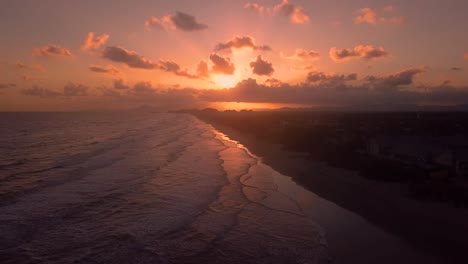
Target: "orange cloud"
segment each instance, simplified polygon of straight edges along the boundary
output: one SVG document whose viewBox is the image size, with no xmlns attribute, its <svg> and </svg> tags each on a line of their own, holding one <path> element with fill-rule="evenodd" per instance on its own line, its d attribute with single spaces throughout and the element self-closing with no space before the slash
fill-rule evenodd
<svg viewBox="0 0 468 264">
<path fill-rule="evenodd" d="M 198 65 L 197 68 L 197 73 L 199 77 L 204 78 L 208 78 L 210 74 L 209 71 L 208 65 L 206 61 L 205 60 L 201 60 Z"/>
<path fill-rule="evenodd" d="M 73 57 L 73 55 L 70 50 L 67 49 L 63 47 L 56 45 L 47 45 L 41 48 L 37 48 L 33 49 L 33 54 L 34 56 L 43 57 Z"/>
<path fill-rule="evenodd" d="M 468 53 L 465 53 L 464 55 L 464 59 L 467 60 L 468 60 Z"/>
<path fill-rule="evenodd" d="M 291 22 L 295 24 L 303 24 L 309 21 L 309 16 L 304 13 L 303 7 L 291 4 L 290 4 L 288 0 L 282 0 L 281 3 L 270 8 L 261 5 L 257 3 L 248 3 L 243 7 L 246 9 L 251 10 L 261 15 L 265 13 L 265 12 L 271 15 L 276 14 L 280 14 L 286 17 L 288 17 Z"/>
<path fill-rule="evenodd" d="M 81 46 L 81 50 L 86 51 L 94 51 L 98 49 L 106 43 L 109 38 L 109 35 L 107 34 L 103 34 L 99 36 L 94 36 L 96 35 L 92 32 L 89 32 L 86 37 L 83 45 Z"/>
<path fill-rule="evenodd" d="M 373 25 L 382 24 L 401 24 L 405 22 L 405 18 L 403 17 L 399 17 L 395 16 L 391 17 L 387 17 L 379 16 L 378 12 L 376 9 L 368 8 L 362 8 L 358 10 L 358 15 L 355 17 L 354 22 L 356 24 L 369 24 Z M 383 8 L 383 11 L 388 13 L 393 12 L 397 9 L 393 6 L 387 6 Z"/>
<path fill-rule="evenodd" d="M 265 7 L 260 5 L 256 3 L 248 3 L 244 5 L 244 8 L 250 10 L 254 11 L 261 15 L 265 12 L 266 8 Z"/>
<path fill-rule="evenodd" d="M 283 0 L 281 4 L 277 5 L 273 8 L 274 12 L 278 12 L 289 18 L 292 23 L 299 24 L 303 24 L 309 21 L 309 17 L 305 14 L 302 7 L 291 4 L 290 4 L 288 0 Z"/>
<path fill-rule="evenodd" d="M 308 60 L 315 60 L 320 58 L 320 54 L 317 52 L 313 50 L 307 50 L 309 51 L 302 49 L 296 49 L 294 54 L 287 56 L 282 53 L 280 54 L 282 58 L 286 59 L 301 60 L 305 61 Z"/>
<path fill-rule="evenodd" d="M 235 70 L 235 67 L 228 57 L 224 57 L 219 55 L 215 53 L 214 53 L 210 55 L 210 59 L 213 64 L 212 71 L 214 73 L 229 75 L 233 75 Z"/>
<path fill-rule="evenodd" d="M 385 12 L 390 12 L 388 13 L 394 12 L 396 11 L 396 7 L 391 5 L 388 5 L 384 7 L 383 10 Z"/>
<path fill-rule="evenodd" d="M 257 75 L 265 75 L 269 76 L 273 74 L 275 70 L 274 69 L 272 63 L 270 63 L 266 61 L 259 55 L 254 61 L 250 62 L 249 66 L 252 68 L 252 72 Z"/>
<path fill-rule="evenodd" d="M 167 31 L 176 30 L 176 29 L 184 31 L 196 31 L 206 29 L 209 27 L 204 24 L 199 23 L 194 16 L 184 13 L 178 12 L 174 15 L 167 15 L 160 18 L 155 17 L 151 17 L 150 19 L 145 22 L 145 24 L 148 30 L 152 30 L 154 28 L 158 28 Z"/>
<path fill-rule="evenodd" d="M 329 55 L 332 60 L 337 61 L 343 61 L 351 59 L 359 58 L 366 59 L 376 59 L 386 57 L 388 56 L 388 54 L 383 47 L 377 47 L 370 45 L 359 45 L 353 48 L 346 48 L 341 50 L 334 47 L 330 49 Z"/>
</svg>

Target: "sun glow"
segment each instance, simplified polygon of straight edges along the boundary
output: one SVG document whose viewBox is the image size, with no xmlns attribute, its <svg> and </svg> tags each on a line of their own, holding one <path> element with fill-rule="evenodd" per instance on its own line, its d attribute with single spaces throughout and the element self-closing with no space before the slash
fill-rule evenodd
<svg viewBox="0 0 468 264">
<path fill-rule="evenodd" d="M 234 87 L 237 83 L 238 81 L 235 75 L 217 75 L 214 77 L 214 81 L 219 87 L 224 88 L 230 88 Z"/>
<path fill-rule="evenodd" d="M 254 50 L 251 48 L 243 48 L 237 49 L 232 50 L 231 56 L 229 56 L 231 60 L 234 64 L 236 69 L 233 75 L 216 75 L 211 78 L 220 88 L 231 88 L 235 86 L 240 81 L 249 77 L 251 73 L 251 70 L 249 66 L 250 61 L 255 58 Z"/>
</svg>

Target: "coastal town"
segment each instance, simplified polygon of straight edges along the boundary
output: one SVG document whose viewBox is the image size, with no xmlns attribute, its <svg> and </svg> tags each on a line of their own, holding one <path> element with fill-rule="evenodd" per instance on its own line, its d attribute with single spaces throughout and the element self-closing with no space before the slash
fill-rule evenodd
<svg viewBox="0 0 468 264">
<path fill-rule="evenodd" d="M 287 150 L 308 153 L 312 159 L 324 161 L 331 166 L 357 171 L 363 176 L 372 180 L 405 183 L 409 194 L 415 199 L 446 202 L 459 206 L 468 206 L 468 126 L 468 113 L 452 113 L 448 115 L 441 112 L 436 113 L 430 112 L 369 113 L 323 112 L 297 110 L 259 111 L 218 111 L 214 109 L 189 111 L 207 122 L 230 127 L 265 141 L 280 144 Z"/>
</svg>

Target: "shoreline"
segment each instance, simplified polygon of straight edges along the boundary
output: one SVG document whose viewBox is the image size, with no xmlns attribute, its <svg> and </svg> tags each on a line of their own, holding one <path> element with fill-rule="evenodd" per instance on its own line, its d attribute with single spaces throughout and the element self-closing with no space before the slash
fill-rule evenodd
<svg viewBox="0 0 468 264">
<path fill-rule="evenodd" d="M 398 237 L 425 255 L 441 259 L 446 263 L 455 263 L 459 260 L 465 258 L 464 249 L 468 247 L 467 237 L 468 233 L 468 228 L 465 224 L 468 220 L 468 210 L 458 209 L 448 205 L 434 202 L 420 202 L 405 196 L 402 185 L 397 183 L 384 183 L 366 179 L 352 171 L 331 167 L 322 162 L 313 160 L 305 153 L 290 152 L 282 149 L 281 145 L 265 142 L 252 136 L 229 127 L 211 122 L 207 122 L 216 129 L 242 144 L 257 156 L 262 158 L 263 162 L 279 172 L 290 177 L 293 181 L 321 197 L 360 216 L 391 234 Z"/>
</svg>

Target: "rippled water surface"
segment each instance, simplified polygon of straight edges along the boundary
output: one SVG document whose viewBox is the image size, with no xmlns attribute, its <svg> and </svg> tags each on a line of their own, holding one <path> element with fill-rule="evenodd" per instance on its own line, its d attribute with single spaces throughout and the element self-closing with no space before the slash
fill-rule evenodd
<svg viewBox="0 0 468 264">
<path fill-rule="evenodd" d="M 188 115 L 156 114 L 0 114 L 0 263 L 327 263 L 330 259 L 323 229 L 308 217 L 301 204 L 286 191 L 282 191 L 269 168 L 247 150 L 204 123 Z"/>
</svg>

